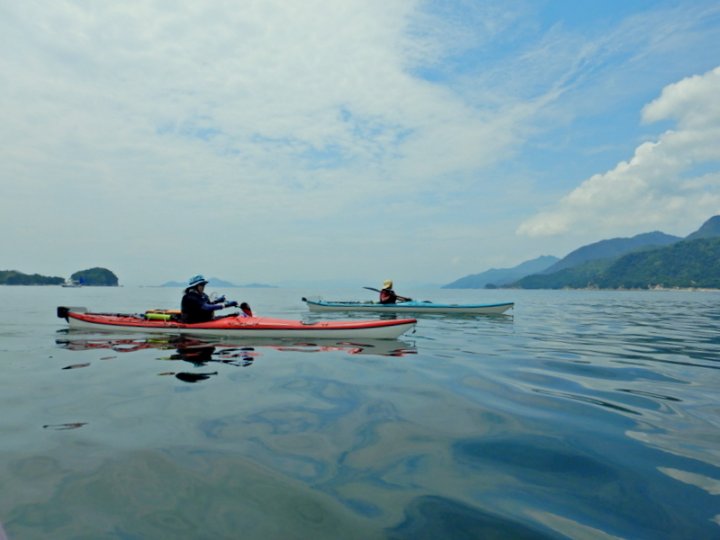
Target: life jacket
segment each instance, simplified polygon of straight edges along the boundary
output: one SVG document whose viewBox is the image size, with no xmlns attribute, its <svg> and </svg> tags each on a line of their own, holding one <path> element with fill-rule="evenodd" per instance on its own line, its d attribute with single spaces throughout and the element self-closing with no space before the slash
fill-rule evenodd
<svg viewBox="0 0 720 540">
<path fill-rule="evenodd" d="M 201 293 L 196 289 L 192 288 L 185 291 L 181 304 L 181 318 L 182 322 L 190 324 L 195 323 L 212 321 L 213 317 L 213 311 L 202 308 L 210 302 L 209 298 L 205 293 Z"/>
<path fill-rule="evenodd" d="M 380 298 L 379 302 L 382 304 L 395 304 L 397 300 L 397 296 L 392 289 L 382 289 L 380 292 Z"/>
</svg>

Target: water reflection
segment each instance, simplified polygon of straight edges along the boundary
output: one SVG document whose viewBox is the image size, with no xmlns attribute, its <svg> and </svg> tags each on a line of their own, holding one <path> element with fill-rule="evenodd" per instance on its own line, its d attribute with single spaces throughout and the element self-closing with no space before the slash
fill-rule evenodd
<svg viewBox="0 0 720 540">
<path fill-rule="evenodd" d="M 415 354 L 415 345 L 397 341 L 356 344 L 245 341 L 194 342 L 136 334 L 60 333 L 48 352 L 46 326 L 3 342 L 6 383 L 0 396 L 4 409 L 2 520 L 11 537 L 162 537 L 243 538 L 714 538 L 718 535 L 720 480 L 718 461 L 718 343 L 716 309 L 695 300 L 657 307 L 656 294 L 634 303 L 633 294 L 527 293 L 514 318 L 422 316 L 416 337 L 420 352 L 409 360 L 387 357 Z M 176 377 L 176 372 L 196 375 L 195 385 Z M 6 325 L 5 335 L 21 333 Z M 23 323 L 33 329 L 29 315 Z"/>
<path fill-rule="evenodd" d="M 202 367 L 214 362 L 242 367 L 247 367 L 251 365 L 254 359 L 250 354 L 255 350 L 251 347 L 228 347 L 218 348 L 216 344 L 196 339 L 178 336 L 170 336 L 159 338 L 100 338 L 92 339 L 84 338 L 56 339 L 56 344 L 63 348 L 75 351 L 82 351 L 106 349 L 121 353 L 131 353 L 147 349 L 164 350 L 170 350 L 175 349 L 175 354 L 162 358 L 164 360 L 177 360 L 190 363 L 195 368 Z M 217 375 L 219 371 L 204 372 L 166 371 L 158 374 L 164 376 L 174 376 L 179 380 L 188 383 L 194 383 L 209 379 L 212 375 Z M 90 366 L 89 362 L 67 365 L 61 369 L 76 369 Z"/>
<path fill-rule="evenodd" d="M 552 532 L 540 529 L 537 525 L 530 526 L 502 515 L 476 508 L 448 498 L 436 496 L 419 496 L 405 508 L 405 520 L 397 526 L 387 530 L 387 538 L 394 539 L 485 538 L 503 538 L 519 540 L 535 540 L 557 538 Z"/>
<path fill-rule="evenodd" d="M 213 539 L 246 538 L 258 539 L 301 538 L 326 539 L 341 537 L 346 540 L 377 538 L 372 525 L 349 513 L 330 497 L 302 484 L 290 482 L 266 469 L 260 468 L 236 452 L 210 454 L 179 449 L 164 451 L 152 449 L 137 449 L 92 459 L 93 467 L 72 467 L 56 456 L 39 457 L 31 453 L 12 460 L 13 478 L 26 483 L 38 482 L 39 471 L 45 489 L 30 498 L 19 486 L 11 510 L 2 514 L 11 539 L 45 538 L 50 539 L 110 538 L 123 539 Z M 0 540 L 6 539 L 0 527 Z"/>
<path fill-rule="evenodd" d="M 367 339 L 360 341 L 341 341 L 327 340 L 305 341 L 290 339 L 268 339 L 256 338 L 236 342 L 219 339 L 215 340 L 184 336 L 120 337 L 75 335 L 66 329 L 58 332 L 68 337 L 56 338 L 56 344 L 63 348 L 74 350 L 109 349 L 118 352 L 130 352 L 146 349 L 177 349 L 178 354 L 185 355 L 187 359 L 207 357 L 208 352 L 216 348 L 219 355 L 231 355 L 235 352 L 244 351 L 256 356 L 259 354 L 258 349 L 269 348 L 280 351 L 295 352 L 312 352 L 343 351 L 349 354 L 371 354 L 385 356 L 401 356 L 417 354 L 417 344 L 402 340 L 379 340 Z"/>
<path fill-rule="evenodd" d="M 77 429 L 87 424 L 87 422 L 68 422 L 70 423 L 56 424 L 49 424 L 43 425 L 43 429 L 66 430 Z M 2 538 L 0 535 L 0 539 Z"/>
<path fill-rule="evenodd" d="M 184 336 L 122 337 L 75 337 L 66 331 L 67 337 L 55 339 L 59 347 L 74 351 L 86 351 L 106 349 L 119 353 L 130 353 L 145 350 L 175 350 L 174 354 L 160 359 L 186 362 L 197 368 L 205 367 L 212 364 L 219 364 L 240 367 L 250 367 L 265 349 L 291 353 L 312 353 L 338 351 L 353 355 L 375 355 L 400 357 L 418 353 L 415 344 L 398 340 L 365 340 L 361 342 L 337 341 L 327 340 L 312 342 L 289 340 L 279 340 L 256 339 L 248 342 L 234 343 L 221 340 L 210 340 Z M 209 379 L 219 371 L 196 372 L 176 371 L 166 371 L 159 374 L 164 376 L 173 375 L 183 382 L 194 383 Z M 91 366 L 89 361 L 66 366 L 61 369 L 74 369 Z"/>
</svg>

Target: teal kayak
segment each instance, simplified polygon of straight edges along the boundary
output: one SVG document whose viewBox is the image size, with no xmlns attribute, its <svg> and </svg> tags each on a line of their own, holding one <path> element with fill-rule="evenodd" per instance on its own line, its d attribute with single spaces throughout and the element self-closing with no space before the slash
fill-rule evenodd
<svg viewBox="0 0 720 540">
<path fill-rule="evenodd" d="M 348 311 L 354 311 L 384 313 L 390 312 L 395 313 L 428 313 L 451 314 L 482 314 L 493 315 L 502 314 L 514 307 L 514 303 L 510 302 L 491 304 L 448 304 L 419 301 L 400 302 L 393 304 L 381 304 L 377 302 L 347 301 L 334 301 L 312 300 L 303 297 L 302 300 L 307 306 L 311 312 Z"/>
</svg>

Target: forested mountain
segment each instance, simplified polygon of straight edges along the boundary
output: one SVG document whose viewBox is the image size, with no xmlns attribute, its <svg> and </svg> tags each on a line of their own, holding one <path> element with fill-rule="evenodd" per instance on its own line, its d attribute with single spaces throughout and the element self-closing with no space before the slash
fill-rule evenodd
<svg viewBox="0 0 720 540">
<path fill-rule="evenodd" d="M 559 259 L 553 256 L 543 256 L 530 260 L 511 268 L 497 269 L 491 269 L 481 273 L 466 276 L 444 286 L 441 288 L 456 289 L 467 289 L 484 288 L 488 286 L 501 286 L 518 280 L 525 276 L 541 272 L 558 261 Z"/>
<path fill-rule="evenodd" d="M 589 288 L 644 289 L 658 287 L 677 287 L 720 288 L 720 237 L 681 241 L 666 247 L 633 252 L 619 257 L 592 261 L 570 268 L 566 268 L 552 274 L 537 274 L 525 277 L 511 286 L 529 289 Z"/>
<path fill-rule="evenodd" d="M 709 238 L 716 237 L 720 236 L 720 216 L 714 216 L 705 222 L 698 230 L 691 234 L 686 237 L 686 240 L 693 240 L 703 238 Z"/>
<path fill-rule="evenodd" d="M 658 286 L 667 287 L 685 287 L 720 288 L 720 236 L 679 242 L 665 248 L 629 254 L 618 259 L 599 277 L 598 286 L 602 288 L 642 288 Z"/>
<path fill-rule="evenodd" d="M 663 247 L 645 247 L 623 255 L 592 260 L 550 273 L 535 274 L 521 279 L 510 286 L 535 289 L 540 288 L 584 288 L 588 287 L 607 288 L 695 287 L 704 288 L 720 288 L 720 216 L 715 216 L 704 223 L 702 227 L 682 240 Z"/>
<path fill-rule="evenodd" d="M 696 231 L 684 238 L 666 234 L 658 231 L 640 234 L 629 238 L 615 238 L 601 241 L 578 248 L 560 260 L 549 256 L 540 257 L 508 269 L 492 269 L 458 279 L 442 288 L 478 288 L 498 286 L 526 288 L 617 288 L 686 287 L 720 288 L 720 256 L 718 252 L 720 239 L 720 215 L 710 218 Z"/>
<path fill-rule="evenodd" d="M 589 261 L 602 259 L 613 258 L 641 249 L 664 246 L 680 241 L 682 238 L 657 231 L 641 234 L 628 238 L 615 238 L 600 241 L 578 248 L 541 273 L 550 274 L 566 268 L 574 267 Z"/>
</svg>

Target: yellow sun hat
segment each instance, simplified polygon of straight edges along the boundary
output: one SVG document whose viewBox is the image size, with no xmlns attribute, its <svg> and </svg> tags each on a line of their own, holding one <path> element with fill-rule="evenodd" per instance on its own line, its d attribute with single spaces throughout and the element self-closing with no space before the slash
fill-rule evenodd
<svg viewBox="0 0 720 540">
<path fill-rule="evenodd" d="M 392 280 L 385 280 L 383 284 L 383 289 L 390 289 L 393 287 L 393 283 Z"/>
</svg>

